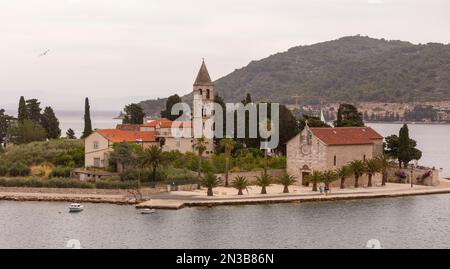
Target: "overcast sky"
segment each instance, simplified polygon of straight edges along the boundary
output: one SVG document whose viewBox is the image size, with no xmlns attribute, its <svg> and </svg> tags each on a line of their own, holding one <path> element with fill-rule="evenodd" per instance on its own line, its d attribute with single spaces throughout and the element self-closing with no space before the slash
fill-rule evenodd
<svg viewBox="0 0 450 269">
<path fill-rule="evenodd" d="M 260 59 L 294 46 L 310 44 L 339 38 L 343 36 L 360 34 L 378 38 L 397 39 L 419 43 L 437 42 L 450 43 L 450 1 L 444 0 L 189 0 L 0 0 L 0 107 L 15 109 L 20 95 L 39 98 L 44 105 L 51 105 L 57 109 L 71 109 L 82 110 L 84 96 L 90 97 L 93 110 L 120 110 L 128 102 L 158 97 L 165 97 L 174 93 L 185 94 L 190 91 L 202 58 L 205 58 L 212 78 L 216 79 L 246 65 L 252 60 Z M 49 53 L 41 58 L 37 56 L 48 49 Z"/>
</svg>

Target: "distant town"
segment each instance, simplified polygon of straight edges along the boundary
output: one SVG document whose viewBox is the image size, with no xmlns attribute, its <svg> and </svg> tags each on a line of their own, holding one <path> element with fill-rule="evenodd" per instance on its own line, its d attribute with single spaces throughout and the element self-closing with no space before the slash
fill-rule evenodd
<svg viewBox="0 0 450 269">
<path fill-rule="evenodd" d="M 366 102 L 362 102 L 355 105 L 363 114 L 364 121 L 369 122 L 400 122 L 423 123 L 435 123 L 446 124 L 450 123 L 450 101 L 441 101 L 437 102 L 427 102 L 405 103 Z M 295 104 L 286 105 L 296 116 L 303 114 L 313 115 L 319 117 L 322 109 L 326 121 L 333 121 L 336 119 L 337 111 L 339 107 L 340 103 L 334 103 L 330 104 L 303 105 Z"/>
</svg>

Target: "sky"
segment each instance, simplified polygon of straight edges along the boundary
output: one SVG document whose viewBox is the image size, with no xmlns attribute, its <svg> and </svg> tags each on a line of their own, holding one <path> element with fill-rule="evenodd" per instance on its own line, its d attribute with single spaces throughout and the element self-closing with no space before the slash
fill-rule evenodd
<svg viewBox="0 0 450 269">
<path fill-rule="evenodd" d="M 38 98 L 44 106 L 50 106 L 60 110 L 82 110 L 84 106 L 84 97 L 90 97 L 92 110 L 119 110 L 128 103 L 159 97 L 166 97 L 175 93 L 182 95 L 190 92 L 202 59 L 205 58 L 211 77 L 215 80 L 247 65 L 250 61 L 261 59 L 294 46 L 312 44 L 358 34 L 371 37 L 409 41 L 413 43 L 426 43 L 431 42 L 450 43 L 450 1 L 446 0 L 189 0 L 0 0 L 0 108 L 16 109 L 19 98 L 23 94 L 27 99 Z M 39 57 L 46 50 L 48 54 Z"/>
</svg>

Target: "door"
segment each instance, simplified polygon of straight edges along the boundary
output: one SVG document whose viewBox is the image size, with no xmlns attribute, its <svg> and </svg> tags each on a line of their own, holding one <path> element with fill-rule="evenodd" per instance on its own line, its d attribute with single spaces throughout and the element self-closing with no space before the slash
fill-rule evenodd
<svg viewBox="0 0 450 269">
<path fill-rule="evenodd" d="M 306 177 L 311 173 L 307 172 L 302 172 L 302 185 L 305 186 L 309 186 L 309 184 L 306 180 Z"/>
</svg>

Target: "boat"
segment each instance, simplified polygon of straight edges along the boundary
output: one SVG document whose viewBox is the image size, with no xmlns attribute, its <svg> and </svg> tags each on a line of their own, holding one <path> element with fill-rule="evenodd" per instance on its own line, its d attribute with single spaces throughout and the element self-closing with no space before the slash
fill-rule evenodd
<svg viewBox="0 0 450 269">
<path fill-rule="evenodd" d="M 143 209 L 141 212 L 141 214 L 151 214 L 156 213 L 156 210 L 155 209 L 151 209 L 147 208 L 148 209 Z"/>
<path fill-rule="evenodd" d="M 69 207 L 69 212 L 71 213 L 80 212 L 84 210 L 84 207 L 80 204 L 71 204 Z"/>
</svg>

